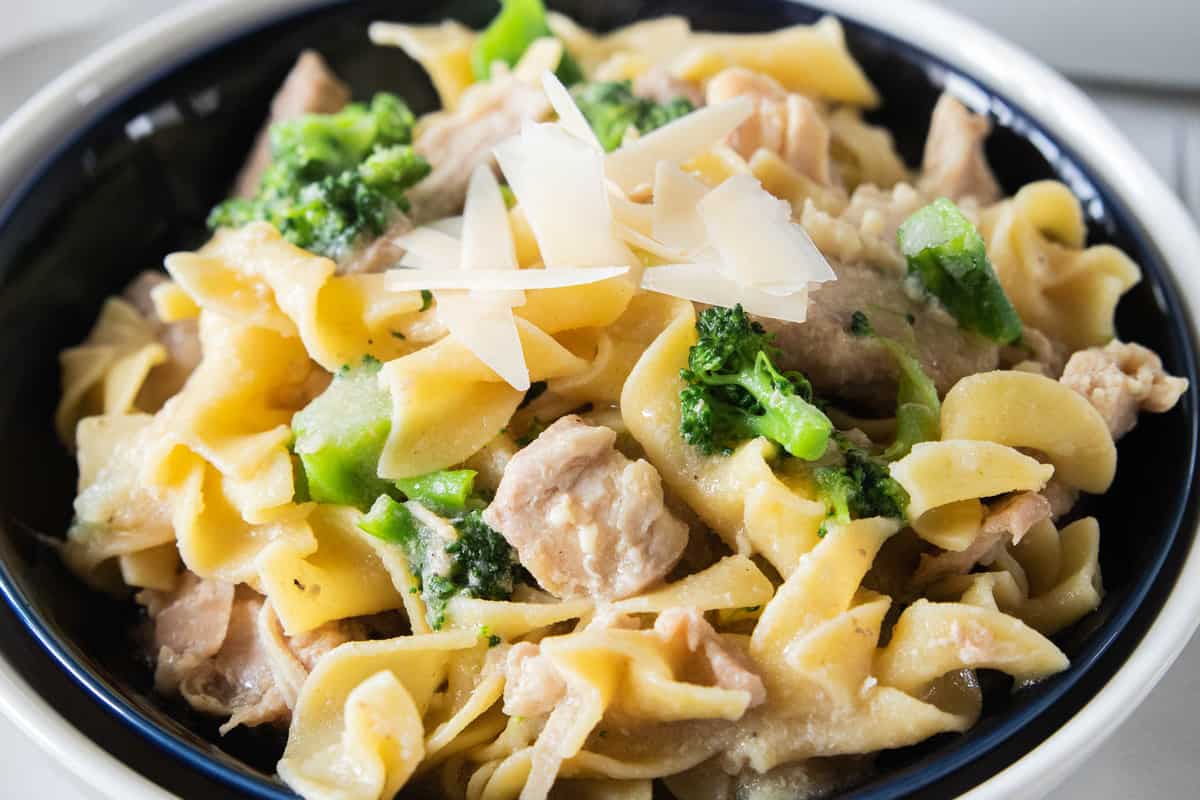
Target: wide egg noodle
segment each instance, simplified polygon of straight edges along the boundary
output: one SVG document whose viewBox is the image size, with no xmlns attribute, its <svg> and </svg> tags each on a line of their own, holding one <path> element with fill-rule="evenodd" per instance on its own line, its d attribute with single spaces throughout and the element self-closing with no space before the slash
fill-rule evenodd
<svg viewBox="0 0 1200 800">
<path fill-rule="evenodd" d="M 1021 188 L 1014 197 L 984 211 L 981 228 L 987 242 L 987 252 L 1005 291 L 1024 322 L 1075 349 L 1107 343 L 1115 335 L 1114 314 L 1119 298 L 1142 278 L 1139 268 L 1126 254 L 1114 246 L 1105 244 L 1085 247 L 1086 228 L 1080 203 L 1067 186 L 1055 181 L 1039 181 Z"/>
</svg>

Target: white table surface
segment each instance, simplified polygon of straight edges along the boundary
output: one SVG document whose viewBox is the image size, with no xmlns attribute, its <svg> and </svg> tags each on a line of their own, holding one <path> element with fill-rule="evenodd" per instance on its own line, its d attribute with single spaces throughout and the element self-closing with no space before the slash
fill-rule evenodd
<svg viewBox="0 0 1200 800">
<path fill-rule="evenodd" d="M 1111 58 L 1088 61 L 1086 46 L 1062 50 L 1063 36 L 1047 33 L 1047 20 L 1033 17 L 1046 0 L 1005 3 L 949 0 L 945 2 L 981 19 L 1063 69 L 1092 80 L 1085 87 L 1200 216 L 1200 94 L 1178 91 L 1181 74 L 1185 80 L 1193 71 L 1177 69 L 1180 64 L 1195 65 L 1200 48 L 1193 47 L 1174 58 L 1135 59 L 1127 74 L 1115 72 Z M 1200 796 L 1200 753 L 1195 742 L 1200 734 L 1200 641 L 1195 639 L 1148 699 L 1085 766 L 1054 795 L 1056 800 L 1096 800 L 1100 798 L 1183 798 Z M 68 65 L 123 30 L 158 11 L 179 4 L 175 0 L 0 0 L 0 114 L 2 120 L 25 98 Z M 75 800 L 94 797 L 0 716 L 0 797 Z M 1170 26 L 1173 11 L 1191 42 L 1200 8 L 1193 0 L 1095 1 L 1084 3 L 1064 1 L 1060 4 L 1088 17 L 1096 24 Z M 1169 92 L 1146 86 L 1130 88 L 1125 79 L 1143 81 L 1156 77 L 1146 66 L 1163 62 L 1162 80 L 1177 88 Z M 1164 40 L 1149 29 L 1131 37 L 1126 29 L 1124 41 L 1162 50 Z M 1083 33 L 1101 42 L 1112 33 L 1098 26 Z M 1195 85 L 1200 86 L 1200 72 L 1194 72 Z M 1143 14 L 1150 5 L 1157 13 Z"/>
</svg>

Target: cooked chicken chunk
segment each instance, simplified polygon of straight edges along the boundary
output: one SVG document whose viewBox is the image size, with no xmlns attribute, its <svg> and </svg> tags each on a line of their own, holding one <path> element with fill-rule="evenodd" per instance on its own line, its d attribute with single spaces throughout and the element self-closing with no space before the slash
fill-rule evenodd
<svg viewBox="0 0 1200 800">
<path fill-rule="evenodd" d="M 987 204 L 999 199 L 1001 192 L 984 155 L 983 144 L 992 128 L 988 117 L 971 113 L 949 93 L 942 95 L 934 109 L 924 152 L 919 188 L 926 193 L 938 197 L 946 197 L 956 202 L 969 196 L 981 204 Z"/>
<path fill-rule="evenodd" d="M 715 104 L 740 96 L 749 96 L 755 103 L 753 114 L 729 136 L 729 145 L 745 158 L 750 158 L 761 147 L 776 153 L 798 170 L 822 185 L 830 186 L 834 183 L 830 152 L 831 132 L 817 105 L 802 95 L 789 93 L 776 81 L 768 75 L 741 67 L 730 67 L 717 74 L 706 85 L 707 104 Z"/>
<path fill-rule="evenodd" d="M 156 659 L 155 686 L 158 691 L 170 694 L 177 692 L 198 711 L 230 718 L 221 728 L 222 734 L 239 725 L 252 726 L 267 723 L 286 723 L 290 718 L 290 706 L 307 671 L 325 653 L 343 642 L 366 635 L 361 627 L 350 621 L 333 622 L 286 641 L 286 652 L 278 652 L 280 638 L 272 635 L 269 626 L 259 625 L 266 599 L 246 587 L 203 579 L 187 571 L 174 592 L 166 593 L 148 590 L 137 595 L 153 620 L 152 643 Z"/>
<path fill-rule="evenodd" d="M 519 132 L 524 121 L 542 119 L 549 111 L 549 104 L 541 87 L 526 83 L 511 74 L 495 76 L 489 82 L 477 84 L 464 93 L 457 108 L 426 117 L 417 133 L 413 148 L 428 160 L 432 167 L 431 173 L 407 193 L 414 221 L 421 223 L 457 214 L 463 209 L 469 177 L 478 165 L 493 163 L 493 148 L 503 140 Z"/>
<path fill-rule="evenodd" d="M 1134 429 L 1139 411 L 1162 413 L 1173 408 L 1188 386 L 1188 380 L 1167 374 L 1158 355 L 1141 345 L 1114 340 L 1103 347 L 1094 347 L 1074 353 L 1068 361 L 1060 381 L 1083 396 L 1100 412 L 1115 440 Z"/>
<path fill-rule="evenodd" d="M 990 564 L 995 558 L 998 550 L 1010 542 L 1017 543 L 1038 523 L 1052 517 L 1052 503 L 1043 495 L 1032 492 L 1019 492 L 991 506 L 983 520 L 978 534 L 973 542 L 965 550 L 957 552 L 949 551 L 933 555 L 923 555 L 914 578 L 914 585 L 924 586 L 944 577 L 969 573 L 976 564 Z"/>
<path fill-rule="evenodd" d="M 876 341 L 851 335 L 847 330 L 854 310 L 866 311 L 879 334 L 912 343 L 923 368 L 943 394 L 963 376 L 996 368 L 998 361 L 997 345 L 962 329 L 934 302 L 916 302 L 906 294 L 900 277 L 867 267 L 833 263 L 838 278 L 811 291 L 807 322 L 796 324 L 765 318 L 757 320 L 769 331 L 775 333 L 783 354 L 779 365 L 785 369 L 799 369 L 807 374 L 819 394 L 847 400 L 873 411 L 886 413 L 894 410 L 898 374 L 891 354 Z"/>
<path fill-rule="evenodd" d="M 577 416 L 565 416 L 546 429 L 534 442 L 516 454 L 507 465 L 495 497 L 483 518 L 518 551 L 519 560 L 545 589 L 558 596 L 611 600 L 629 596 L 662 578 L 679 560 L 688 538 L 688 528 L 665 508 L 660 478 L 654 467 L 644 460 L 631 461 L 615 449 L 616 433 L 609 428 L 588 426 Z"/>
<path fill-rule="evenodd" d="M 503 702 L 503 712 L 509 716 L 536 717 L 548 715 L 566 694 L 566 684 L 558 670 L 548 657 L 542 655 L 537 644 L 526 642 L 516 643 L 509 651 L 505 661 L 505 682 Z"/>
<path fill-rule="evenodd" d="M 704 685 L 710 685 L 730 690 L 747 691 L 750 696 L 750 707 L 758 706 L 766 701 L 766 689 L 762 680 L 752 669 L 748 657 L 721 637 L 696 609 L 672 608 L 660 613 L 653 629 L 664 641 L 685 651 L 692 656 L 687 662 L 688 672 L 682 679 Z"/>
<path fill-rule="evenodd" d="M 351 95 L 350 88 L 334 74 L 320 54 L 307 49 L 299 57 L 273 99 L 268 120 L 260 132 L 249 157 L 235 183 L 234 196 L 248 198 L 255 196 L 263 171 L 270 165 L 271 155 L 269 129 L 272 124 L 308 113 L 332 113 L 340 110 L 349 102 Z"/>
</svg>

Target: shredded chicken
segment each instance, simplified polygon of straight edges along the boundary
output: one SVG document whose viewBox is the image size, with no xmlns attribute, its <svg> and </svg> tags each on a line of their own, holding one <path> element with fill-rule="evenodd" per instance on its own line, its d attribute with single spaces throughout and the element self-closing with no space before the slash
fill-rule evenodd
<svg viewBox="0 0 1200 800">
<path fill-rule="evenodd" d="M 1041 493 L 1049 504 L 1051 520 L 1056 520 L 1070 512 L 1078 500 L 1080 491 L 1053 477 L 1043 489 Z"/>
<path fill-rule="evenodd" d="M 981 205 L 993 202 L 1001 196 L 1000 189 L 984 155 L 983 144 L 992 127 L 987 116 L 973 114 L 951 95 L 947 93 L 942 95 L 934 109 L 924 152 L 919 188 L 928 195 L 948 198 L 957 202 L 966 197 L 974 198 Z"/>
<path fill-rule="evenodd" d="M 418 224 L 456 214 L 462 210 L 470 175 L 479 164 L 494 164 L 492 149 L 504 139 L 518 133 L 524 121 L 541 119 L 547 115 L 550 107 L 541 87 L 526 83 L 511 74 L 494 76 L 489 82 L 476 84 L 464 93 L 457 108 L 427 116 L 416 134 L 414 149 L 428 160 L 433 171 L 407 193 L 414 221 Z"/>
<path fill-rule="evenodd" d="M 1075 352 L 1067 363 L 1060 381 L 1083 396 L 1101 413 L 1114 439 L 1120 438 L 1136 426 L 1138 411 L 1162 413 L 1172 409 L 1188 387 L 1188 380 L 1167 374 L 1158 355 L 1141 345 L 1114 340 L 1103 347 L 1094 347 Z"/>
<path fill-rule="evenodd" d="M 514 645 L 508 652 L 505 662 L 505 684 L 503 702 L 503 712 L 509 716 L 536 717 L 547 716 L 566 695 L 566 684 L 558 670 L 547 656 L 542 655 L 537 644 L 522 642 Z"/>
<path fill-rule="evenodd" d="M 1020 492 L 1005 498 L 988 509 L 975 540 L 963 551 L 946 551 L 933 556 L 923 554 L 913 580 L 915 586 L 926 586 L 944 577 L 969 573 L 978 564 L 988 565 L 994 561 L 998 551 L 1009 543 L 1019 543 L 1029 530 L 1037 524 L 1052 517 L 1052 503 L 1040 493 Z"/>
<path fill-rule="evenodd" d="M 152 643 L 156 659 L 155 688 L 166 694 L 178 693 L 200 712 L 229 717 L 221 728 L 222 734 L 239 725 L 286 724 L 303 679 L 321 656 L 343 642 L 365 636 L 365 629 L 353 621 L 336 621 L 290 639 L 284 636 L 263 597 L 247 587 L 203 579 L 188 571 L 182 576 L 178 587 L 171 594 L 148 590 L 137 595 L 153 621 Z"/>
<path fill-rule="evenodd" d="M 729 145 L 746 159 L 759 149 L 764 148 L 776 153 L 801 172 L 822 185 L 830 186 L 835 183 L 830 152 L 831 132 L 815 103 L 802 95 L 789 93 L 770 76 L 741 67 L 730 67 L 715 75 L 706 86 L 706 100 L 711 105 L 739 96 L 750 96 L 755 103 L 753 114 L 729 136 Z"/>
<path fill-rule="evenodd" d="M 780 368 L 804 370 L 820 394 L 847 400 L 867 410 L 885 413 L 894 410 L 898 373 L 892 355 L 874 339 L 853 336 L 848 329 L 854 310 L 866 310 L 875 329 L 882 335 L 904 342 L 912 341 L 921 365 L 943 394 L 963 377 L 997 367 L 998 349 L 995 344 L 960 328 L 935 302 L 916 302 L 906 294 L 901 277 L 869 267 L 832 263 L 839 279 L 812 290 L 807 322 L 799 325 L 766 318 L 757 319 L 770 332 L 775 333 L 782 352 Z"/>
<path fill-rule="evenodd" d="M 730 690 L 745 691 L 750 695 L 750 708 L 763 704 L 766 699 L 766 688 L 761 678 L 753 671 L 748 657 L 721 637 L 696 609 L 678 607 L 665 610 L 659 614 L 654 627 L 654 632 L 670 645 L 677 646 L 698 658 L 688 660 L 689 674 L 685 674 L 683 679 L 703 685 L 711 685 Z"/>
<path fill-rule="evenodd" d="M 331 113 L 341 110 L 351 99 L 350 88 L 335 75 L 320 54 L 307 49 L 299 57 L 272 101 L 268 120 L 259 133 L 253 148 L 235 183 L 234 196 L 250 199 L 255 195 L 262 175 L 271 162 L 269 129 L 272 124 L 308 113 Z"/>
<path fill-rule="evenodd" d="M 637 96 L 648 99 L 660 104 L 667 104 L 681 97 L 690 101 L 694 107 L 699 108 L 705 105 L 705 94 L 698 85 L 690 81 L 676 77 L 668 70 L 660 66 L 653 66 L 637 77 L 633 84 L 633 91 Z"/>
<path fill-rule="evenodd" d="M 157 316 L 151 294 L 154 288 L 168 280 L 165 274 L 154 271 L 143 271 L 124 290 L 123 295 L 143 316 L 155 326 L 157 338 L 167 351 L 167 360 L 154 367 L 147 376 L 136 403 L 139 408 L 149 411 L 157 411 L 167 400 L 178 392 L 199 363 L 202 355 L 197 324 L 195 320 L 182 320 L 170 323 L 162 323 Z"/>
<path fill-rule="evenodd" d="M 615 449 L 616 433 L 608 428 L 586 425 L 577 415 L 561 418 L 508 462 L 493 502 L 483 515 L 486 522 L 502 534 L 517 551 L 519 559 L 543 588 L 558 596 L 612 600 L 632 595 L 664 577 L 679 559 L 688 539 L 688 528 L 665 508 L 660 476 L 646 460 L 632 461 Z"/>
</svg>

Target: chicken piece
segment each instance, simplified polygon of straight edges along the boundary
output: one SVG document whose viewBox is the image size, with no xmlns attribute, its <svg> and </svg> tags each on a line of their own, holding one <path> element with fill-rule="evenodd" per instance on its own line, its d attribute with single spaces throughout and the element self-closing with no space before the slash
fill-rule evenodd
<svg viewBox="0 0 1200 800">
<path fill-rule="evenodd" d="M 633 81 L 633 91 L 635 95 L 664 105 L 682 97 L 690 101 L 694 107 L 699 108 L 705 105 L 705 94 L 698 85 L 690 81 L 676 77 L 668 70 L 660 66 L 652 66 Z"/>
<path fill-rule="evenodd" d="M 302 52 L 272 101 L 268 120 L 259 133 L 250 155 L 235 182 L 234 197 L 252 198 L 258 189 L 260 178 L 271 162 L 269 129 L 272 124 L 308 113 L 332 113 L 341 110 L 351 99 L 350 88 L 335 75 L 320 54 L 310 49 Z"/>
<path fill-rule="evenodd" d="M 560 597 L 589 597 L 600 601 L 628 597 L 664 577 L 681 556 L 689 535 L 688 528 L 666 509 L 660 478 L 654 467 L 644 460 L 632 461 L 615 449 L 616 433 L 609 428 L 588 426 L 577 415 L 560 418 L 507 464 L 493 502 L 484 513 L 484 519 L 517 550 L 519 559 L 543 588 Z"/>
<path fill-rule="evenodd" d="M 152 644 L 156 652 L 155 689 L 166 694 L 178 693 L 193 707 L 202 712 L 230 718 L 221 727 L 222 734 L 239 725 L 288 722 L 302 680 L 322 655 L 343 642 L 366 635 L 364 628 L 353 621 L 332 622 L 290 639 L 284 636 L 263 597 L 244 586 L 203 579 L 187 571 L 173 593 L 143 591 L 137 596 L 154 622 Z"/>
<path fill-rule="evenodd" d="M 152 290 L 169 279 L 161 272 L 147 270 L 141 273 L 125 288 L 123 295 L 155 328 L 157 337 L 167 352 L 167 359 L 153 368 L 147 376 L 136 402 L 138 408 L 153 412 L 158 410 L 167 400 L 178 392 L 199 363 L 202 356 L 196 320 L 181 320 L 165 324 L 158 319 L 152 297 Z"/>
<path fill-rule="evenodd" d="M 1041 495 L 1049 502 L 1051 520 L 1056 520 L 1070 512 L 1078 500 L 1080 491 L 1053 477 L 1042 490 Z"/>
<path fill-rule="evenodd" d="M 1060 381 L 1086 398 L 1102 415 L 1115 441 L 1136 427 L 1138 411 L 1161 413 L 1171 410 L 1188 387 L 1188 380 L 1167 374 L 1158 355 L 1149 349 L 1135 343 L 1125 343 L 1115 340 L 1102 347 L 1094 347 L 1076 352 L 1069 358 Z"/>
<path fill-rule="evenodd" d="M 983 144 L 991 129 L 990 120 L 985 116 L 972 113 L 950 94 L 944 92 L 933 111 L 922 163 L 922 173 L 918 186 L 924 193 L 937 197 L 946 197 L 956 202 L 968 197 L 983 205 L 996 201 L 1001 197 L 1000 189 L 984 155 Z"/>
<path fill-rule="evenodd" d="M 653 631 L 669 645 L 686 651 L 692 658 L 688 659 L 684 679 L 698 684 L 715 686 L 729 690 L 749 692 L 751 709 L 766 701 L 766 689 L 762 680 L 752 669 L 748 658 L 735 647 L 728 645 L 696 609 L 678 607 L 665 610 L 658 615 Z"/>
<path fill-rule="evenodd" d="M 423 121 L 417 133 L 413 148 L 433 166 L 430 174 L 408 191 L 407 196 L 412 205 L 413 222 L 419 224 L 460 213 L 463 207 L 470 174 L 481 164 L 494 164 L 493 150 L 502 140 L 519 132 L 524 121 L 541 119 L 549 113 L 550 106 L 541 87 L 526 83 L 511 74 L 493 76 L 492 80 L 474 85 L 464 93 L 457 108 L 431 115 Z"/>
<path fill-rule="evenodd" d="M 989 564 L 994 561 L 998 551 L 1009 543 L 1018 543 L 1035 524 L 1052 517 L 1052 503 L 1040 493 L 1020 492 L 994 504 L 988 509 L 975 540 L 963 551 L 947 551 L 932 556 L 923 554 L 914 578 L 914 585 L 926 586 L 944 577 L 969 573 L 976 564 Z"/>
<path fill-rule="evenodd" d="M 558 670 L 548 657 L 540 653 L 540 648 L 537 644 L 522 642 L 516 644 L 508 651 L 505 662 L 505 683 L 503 699 L 503 711 L 508 716 L 539 717 L 548 715 L 566 695 L 566 684 Z"/>
<path fill-rule="evenodd" d="M 356 247 L 349 255 L 339 262 L 337 270 L 338 274 L 350 275 L 381 272 L 396 265 L 404 254 L 404 249 L 395 243 L 395 239 L 413 229 L 414 225 L 407 215 L 398 213 L 384 233 L 364 245 Z"/>
<path fill-rule="evenodd" d="M 755 105 L 753 114 L 728 137 L 729 145 L 747 160 L 761 147 L 776 153 L 802 173 L 824 186 L 833 186 L 834 179 L 830 154 L 831 132 L 817 105 L 802 95 L 787 92 L 780 84 L 768 75 L 741 67 L 730 67 L 715 75 L 706 86 L 706 102 L 711 105 L 740 96 L 750 96 Z"/>
<path fill-rule="evenodd" d="M 866 410 L 887 414 L 894 412 L 898 373 L 892 356 L 878 341 L 853 335 L 847 330 L 854 310 L 866 311 L 876 331 L 883 336 L 914 343 L 916 356 L 941 393 L 947 392 L 961 377 L 996 368 L 998 361 L 998 345 L 961 328 L 935 301 L 919 302 L 907 296 L 900 276 L 884 273 L 870 267 L 832 263 L 839 278 L 811 290 L 808 319 L 799 324 L 764 318 L 757 318 L 767 331 L 775 334 L 782 353 L 779 368 L 805 371 L 819 395 L 848 400 Z"/>
</svg>

